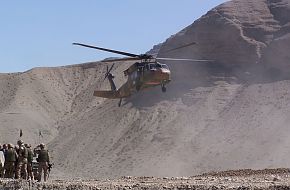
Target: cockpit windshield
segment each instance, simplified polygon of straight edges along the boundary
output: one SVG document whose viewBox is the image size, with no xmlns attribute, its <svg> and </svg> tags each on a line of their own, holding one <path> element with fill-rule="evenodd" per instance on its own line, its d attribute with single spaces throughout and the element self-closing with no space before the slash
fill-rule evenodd
<svg viewBox="0 0 290 190">
<path fill-rule="evenodd" d="M 161 64 L 161 67 L 165 69 L 168 69 L 169 71 L 169 67 L 165 64 Z"/>
<path fill-rule="evenodd" d="M 152 64 L 149 64 L 149 69 L 151 70 L 155 70 L 159 68 L 162 68 L 169 69 L 167 65 L 165 64 L 156 63 Z"/>
</svg>

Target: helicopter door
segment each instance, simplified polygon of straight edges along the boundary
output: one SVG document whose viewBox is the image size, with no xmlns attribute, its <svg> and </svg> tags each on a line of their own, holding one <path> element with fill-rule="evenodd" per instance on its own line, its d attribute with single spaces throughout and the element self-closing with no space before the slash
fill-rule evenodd
<svg viewBox="0 0 290 190">
<path fill-rule="evenodd" d="M 150 69 L 150 68 L 149 64 L 146 64 L 145 69 L 149 71 Z"/>
<path fill-rule="evenodd" d="M 141 90 L 140 89 L 140 76 L 139 72 L 135 71 L 131 74 L 132 85 L 133 84 L 135 86 L 137 91 Z"/>
<path fill-rule="evenodd" d="M 134 85 L 136 82 L 137 77 L 138 79 L 138 75 L 137 71 L 135 71 L 131 73 L 130 78 L 132 81 Z"/>
</svg>

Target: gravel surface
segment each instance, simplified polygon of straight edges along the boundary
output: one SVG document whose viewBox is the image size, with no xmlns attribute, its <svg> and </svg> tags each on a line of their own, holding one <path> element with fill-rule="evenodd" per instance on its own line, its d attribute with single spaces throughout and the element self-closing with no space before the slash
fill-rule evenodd
<svg viewBox="0 0 290 190">
<path fill-rule="evenodd" d="M 9 190 L 9 189 L 34 190 L 66 190 L 88 190 L 114 189 L 119 190 L 124 189 L 152 189 L 156 190 L 161 189 L 198 189 L 202 190 L 211 189 L 290 189 L 290 184 L 289 169 L 276 169 L 254 170 L 247 170 L 226 171 L 222 172 L 215 172 L 198 176 L 186 177 L 165 178 L 145 177 L 134 177 L 128 176 L 117 179 L 87 180 L 53 180 L 46 183 L 40 183 L 22 180 L 16 180 L 4 179 L 0 180 L 0 189 Z"/>
</svg>

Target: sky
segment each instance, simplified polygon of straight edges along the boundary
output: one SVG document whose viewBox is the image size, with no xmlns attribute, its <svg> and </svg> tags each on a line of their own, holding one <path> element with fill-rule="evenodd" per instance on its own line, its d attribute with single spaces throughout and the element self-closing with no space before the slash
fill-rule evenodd
<svg viewBox="0 0 290 190">
<path fill-rule="evenodd" d="M 85 0 L 50 0 L 44 1 L 34 0 L 16 1 L 0 1 L 0 73 L 15 72 L 22 72 L 35 67 L 47 67 L 68 65 L 100 60 L 109 57 L 114 57 L 119 56 L 107 52 L 103 52 L 95 50 L 72 45 L 73 42 L 77 42 L 139 54 L 144 53 L 149 50 L 155 45 L 163 41 L 192 23 L 208 11 L 227 0 Z"/>
</svg>

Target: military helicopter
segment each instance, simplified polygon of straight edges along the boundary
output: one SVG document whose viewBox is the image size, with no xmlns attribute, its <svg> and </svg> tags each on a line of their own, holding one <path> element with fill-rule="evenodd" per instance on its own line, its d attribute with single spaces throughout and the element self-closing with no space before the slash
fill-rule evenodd
<svg viewBox="0 0 290 190">
<path fill-rule="evenodd" d="M 94 96 L 106 98 L 111 99 L 119 99 L 119 103 L 118 106 L 121 107 L 122 99 L 130 96 L 134 93 L 147 88 L 156 86 L 160 85 L 162 92 L 166 92 L 166 86 L 171 80 L 171 72 L 168 66 L 157 61 L 160 60 L 183 61 L 211 61 L 209 60 L 203 60 L 185 59 L 163 58 L 154 58 L 153 55 L 145 54 L 141 54 L 139 55 L 126 52 L 109 49 L 84 44 L 80 43 L 73 43 L 73 45 L 76 45 L 99 50 L 127 56 L 129 57 L 101 61 L 103 62 L 107 62 L 126 61 L 135 60 L 137 61 L 124 71 L 124 75 L 127 76 L 127 80 L 121 87 L 117 89 L 113 79 L 114 79 L 114 75 L 111 72 L 113 68 L 115 63 L 111 67 L 107 66 L 106 73 L 104 79 L 108 79 L 112 90 L 100 90 L 94 91 Z M 188 45 L 195 44 L 192 43 Z"/>
</svg>

